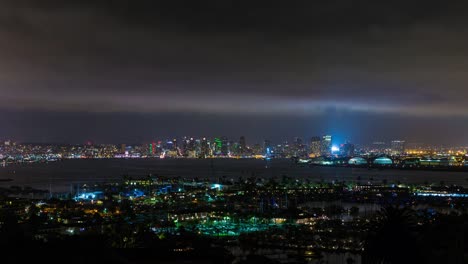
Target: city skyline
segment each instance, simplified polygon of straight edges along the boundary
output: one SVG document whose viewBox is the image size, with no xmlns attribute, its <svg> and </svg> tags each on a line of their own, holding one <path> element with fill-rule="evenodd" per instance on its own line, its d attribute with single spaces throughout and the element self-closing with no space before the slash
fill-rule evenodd
<svg viewBox="0 0 468 264">
<path fill-rule="evenodd" d="M 155 136 L 145 139 L 129 139 L 125 141 L 97 141 L 92 138 L 88 138 L 81 141 L 72 142 L 68 141 L 23 141 L 13 138 L 0 138 L 0 144 L 41 144 L 64 145 L 87 145 L 91 144 L 95 145 L 117 145 L 121 144 L 138 145 L 150 143 L 159 141 L 163 142 L 167 141 L 188 139 L 192 138 L 196 140 L 205 140 L 212 141 L 218 138 L 225 138 L 232 142 L 249 147 L 259 143 L 262 143 L 266 140 L 276 145 L 290 144 L 294 144 L 297 139 L 302 140 L 304 145 L 310 146 L 314 144 L 314 141 L 318 141 L 319 145 L 316 148 L 320 148 L 322 137 L 329 136 L 333 137 L 332 147 L 349 143 L 363 147 L 369 147 L 375 145 L 382 145 L 390 148 L 395 142 L 400 142 L 400 141 L 415 147 L 424 147 L 428 148 L 433 147 L 462 148 L 466 148 L 467 144 L 445 144 L 441 142 L 437 142 L 431 143 L 418 140 L 411 141 L 404 137 L 389 137 L 384 140 L 381 138 L 369 138 L 360 142 L 356 142 L 349 139 L 349 137 L 337 136 L 333 134 L 314 134 L 310 136 L 279 137 L 273 140 L 272 137 L 267 137 L 251 138 L 244 135 L 228 136 L 220 134 L 221 135 L 190 135 L 186 134 L 182 136 Z"/>
<path fill-rule="evenodd" d="M 468 24 L 466 3 L 448 4 L 438 1 L 393 1 L 389 3 L 334 1 L 325 4 L 306 1 L 261 3 L 248 1 L 235 3 L 212 1 L 194 4 L 188 1 L 184 5 L 143 0 L 136 3 L 121 0 L 115 1 L 21 1 L 6 0 L 0 4 L 0 44 L 2 56 L 0 82 L 0 137 L 30 142 L 60 142 L 77 143 L 92 139 L 99 142 L 125 142 L 134 138 L 139 142 L 155 136 L 209 135 L 244 136 L 258 139 L 266 134 L 271 139 L 329 133 L 358 143 L 377 134 L 376 141 L 403 137 L 410 141 L 459 145 L 467 145 L 468 117 L 466 63 L 468 40 L 464 33 Z"/>
<path fill-rule="evenodd" d="M 320 149 L 323 140 L 327 137 L 333 138 L 329 146 L 330 148 L 349 143 L 365 147 L 376 145 L 382 145 L 390 148 L 395 142 L 401 142 L 420 147 L 458 147 L 463 148 L 466 146 L 461 144 L 457 145 L 446 145 L 438 143 L 436 144 L 430 144 L 426 142 L 416 141 L 408 141 L 404 138 L 394 138 L 384 141 L 380 139 L 367 139 L 364 143 L 352 141 L 346 138 L 344 139 L 332 134 L 314 134 L 316 135 L 301 137 L 302 136 L 289 137 L 285 137 L 277 140 L 273 140 L 269 137 L 264 137 L 259 139 L 247 137 L 243 135 L 231 137 L 227 137 L 226 135 L 202 135 L 166 136 L 155 136 L 151 138 L 139 141 L 135 140 L 116 142 L 101 142 L 90 139 L 80 142 L 62 142 L 46 141 L 42 142 L 26 141 L 19 141 L 12 138 L 0 138 L 0 144 L 8 145 L 15 144 L 35 144 L 70 145 L 115 145 L 126 144 L 133 145 L 150 144 L 156 142 L 182 141 L 185 140 L 214 141 L 217 139 L 224 138 L 230 142 L 238 144 L 244 148 L 267 141 L 275 145 L 292 144 L 296 144 L 298 139 L 302 145 L 311 146 L 316 142 L 318 142 L 317 148 Z"/>
</svg>

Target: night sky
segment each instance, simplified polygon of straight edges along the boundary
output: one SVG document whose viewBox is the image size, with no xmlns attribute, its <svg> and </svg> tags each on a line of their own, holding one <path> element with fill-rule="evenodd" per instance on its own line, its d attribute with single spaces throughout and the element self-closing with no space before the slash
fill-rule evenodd
<svg viewBox="0 0 468 264">
<path fill-rule="evenodd" d="M 81 143 L 90 140 L 101 143 L 140 142 L 174 136 L 226 136 L 236 139 L 245 134 L 248 143 L 266 138 L 276 141 L 296 136 L 309 137 L 326 133 L 335 135 L 338 139 L 364 143 L 380 140 L 405 139 L 410 142 L 454 144 L 468 144 L 468 6 L 460 1 L 353 1 L 345 0 L 315 1 L 137 1 L 1 0 L 0 8 L 0 139 L 12 139 L 16 141 Z"/>
</svg>

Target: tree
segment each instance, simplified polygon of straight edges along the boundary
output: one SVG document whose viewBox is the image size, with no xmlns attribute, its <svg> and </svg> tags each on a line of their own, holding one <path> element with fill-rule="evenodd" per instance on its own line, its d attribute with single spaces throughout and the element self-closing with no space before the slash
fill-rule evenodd
<svg viewBox="0 0 468 264">
<path fill-rule="evenodd" d="M 25 221 L 26 227 L 26 232 L 29 237 L 33 237 L 37 232 L 44 221 L 44 218 L 39 216 L 40 210 L 35 204 L 31 204 L 28 209 L 28 217 L 26 223 Z"/>
<path fill-rule="evenodd" d="M 0 229 L 0 245 L 5 246 L 10 246 L 8 247 L 16 246 L 24 241 L 24 233 L 20 226 L 18 222 L 18 217 L 13 209 L 9 208 L 4 209 L 0 210 L 0 222 L 3 223 Z"/>
<path fill-rule="evenodd" d="M 363 264 L 372 263 L 388 264 L 397 263 L 418 263 L 419 257 L 419 251 L 418 242 L 415 230 L 416 226 L 416 222 L 412 211 L 406 208 L 401 208 L 390 206 L 381 209 L 377 216 L 376 220 L 372 221 L 369 226 L 369 232 L 364 244 Z"/>
</svg>

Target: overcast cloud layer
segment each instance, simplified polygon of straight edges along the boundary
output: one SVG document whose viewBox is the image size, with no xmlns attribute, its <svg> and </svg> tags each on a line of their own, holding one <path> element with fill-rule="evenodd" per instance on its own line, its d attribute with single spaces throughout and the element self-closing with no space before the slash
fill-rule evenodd
<svg viewBox="0 0 468 264">
<path fill-rule="evenodd" d="M 7 1 L 0 2 L 0 106 L 11 112 L 23 112 L 124 113 L 167 114 L 188 113 L 239 115 L 259 115 L 259 119 L 275 116 L 325 116 L 331 111 L 357 115 L 401 116 L 405 118 L 449 118 L 453 130 L 460 121 L 468 119 L 468 20 L 465 15 L 468 10 L 463 4 L 453 4 L 446 1 L 369 1 L 326 1 L 322 5 L 314 1 L 209 1 L 165 1 L 170 3 L 159 3 L 155 1 Z"/>
</svg>

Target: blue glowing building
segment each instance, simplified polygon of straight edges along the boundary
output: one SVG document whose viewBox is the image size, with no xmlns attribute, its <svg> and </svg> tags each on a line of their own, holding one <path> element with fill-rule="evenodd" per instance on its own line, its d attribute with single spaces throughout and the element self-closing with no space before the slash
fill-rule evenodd
<svg viewBox="0 0 468 264">
<path fill-rule="evenodd" d="M 373 164 L 376 165 L 392 165 L 393 163 L 392 159 L 391 159 L 387 157 L 377 157 L 379 158 L 374 159 Z"/>
</svg>

